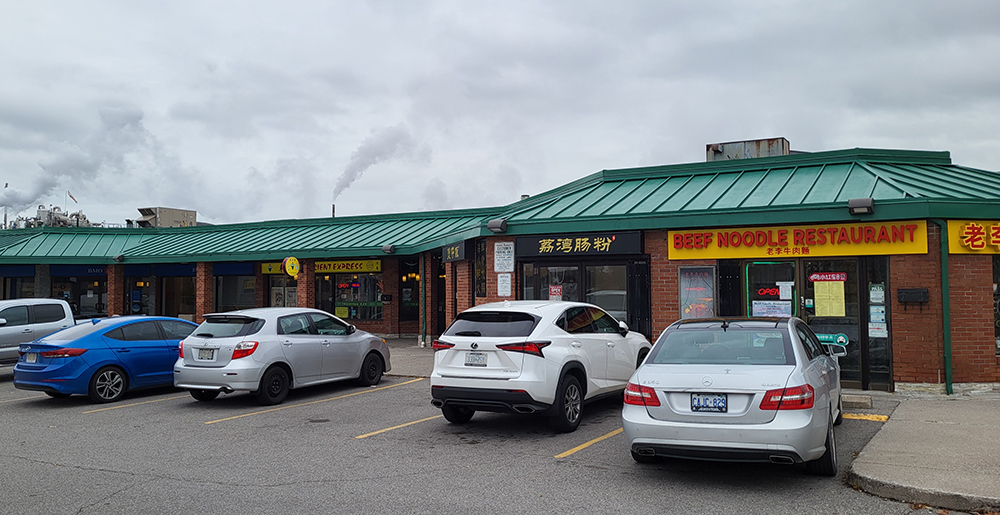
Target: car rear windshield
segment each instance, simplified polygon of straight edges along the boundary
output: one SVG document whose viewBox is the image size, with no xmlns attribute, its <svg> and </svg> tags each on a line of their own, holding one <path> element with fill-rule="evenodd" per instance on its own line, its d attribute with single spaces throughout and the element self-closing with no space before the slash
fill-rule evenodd
<svg viewBox="0 0 1000 515">
<path fill-rule="evenodd" d="M 61 330 L 44 337 L 42 341 L 66 341 L 78 339 L 97 331 L 102 331 L 108 328 L 108 324 L 95 324 L 90 320 Z"/>
<path fill-rule="evenodd" d="M 444 336 L 503 337 L 526 337 L 530 335 L 537 323 L 537 318 L 527 313 L 515 312 L 491 312 L 481 311 L 461 313 L 447 330 Z"/>
<path fill-rule="evenodd" d="M 195 336 L 207 338 L 216 338 L 244 336 L 256 333 L 263 327 L 264 321 L 259 319 L 246 317 L 209 317 L 191 333 Z"/>
<path fill-rule="evenodd" d="M 791 365 L 795 363 L 787 332 L 778 329 L 742 328 L 731 326 L 725 330 L 721 328 L 697 329 L 678 329 L 665 332 L 658 341 L 647 363 L 662 364 L 714 364 L 737 365 Z"/>
</svg>

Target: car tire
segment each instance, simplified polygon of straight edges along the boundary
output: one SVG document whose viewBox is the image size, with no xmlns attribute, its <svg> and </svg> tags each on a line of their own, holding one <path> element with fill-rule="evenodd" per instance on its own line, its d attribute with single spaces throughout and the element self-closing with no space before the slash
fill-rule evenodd
<svg viewBox="0 0 1000 515">
<path fill-rule="evenodd" d="M 842 394 L 841 396 L 838 396 L 838 413 L 836 418 L 834 422 L 834 426 L 838 426 L 842 424 L 843 420 Z"/>
<path fill-rule="evenodd" d="M 275 365 L 266 370 L 262 377 L 256 396 L 259 403 L 266 405 L 274 405 L 279 404 L 284 401 L 289 392 L 289 386 L 290 380 L 288 372 L 282 367 Z"/>
<path fill-rule="evenodd" d="M 118 401 L 128 389 L 128 378 L 122 369 L 116 366 L 105 366 L 98 370 L 92 377 L 89 384 L 88 395 L 91 400 L 96 403 L 108 403 Z"/>
<path fill-rule="evenodd" d="M 59 392 L 51 391 L 45 391 L 44 393 L 53 398 L 60 399 L 68 398 L 71 394 Z"/>
<path fill-rule="evenodd" d="M 583 392 L 578 379 L 572 375 L 566 375 L 559 384 L 556 393 L 555 401 L 551 408 L 550 424 L 553 429 L 560 432 L 571 432 L 576 430 L 580 423 L 582 417 L 583 399 Z"/>
<path fill-rule="evenodd" d="M 815 475 L 829 476 L 832 477 L 837 475 L 838 468 L 834 430 L 834 425 L 829 423 L 826 439 L 826 450 L 824 454 L 816 460 L 806 462 L 806 468 L 809 473 Z"/>
<path fill-rule="evenodd" d="M 376 353 L 372 352 L 367 355 L 364 360 L 360 372 L 359 381 L 362 385 L 367 386 L 377 385 L 382 378 L 384 367 L 381 359 Z"/>
<path fill-rule="evenodd" d="M 640 455 L 633 451 L 630 451 L 633 459 L 636 463 L 643 464 L 650 464 L 656 462 L 657 460 L 656 456 Z"/>
<path fill-rule="evenodd" d="M 209 401 L 213 400 L 218 397 L 221 392 L 217 390 L 191 389 L 190 393 L 193 398 L 199 401 Z"/>
<path fill-rule="evenodd" d="M 475 413 L 475 410 L 467 407 L 461 406 L 444 405 L 441 409 L 443 415 L 446 420 L 453 424 L 463 424 L 469 422 Z"/>
</svg>

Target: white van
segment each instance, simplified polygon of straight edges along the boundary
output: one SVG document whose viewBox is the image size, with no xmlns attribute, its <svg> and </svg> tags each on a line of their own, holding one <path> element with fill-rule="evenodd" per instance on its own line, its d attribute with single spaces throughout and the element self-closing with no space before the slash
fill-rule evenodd
<svg viewBox="0 0 1000 515">
<path fill-rule="evenodd" d="M 18 358 L 18 347 L 22 343 L 34 340 L 75 324 L 70 306 L 66 301 L 58 299 L 30 298 L 0 300 L 0 362 L 15 362 Z"/>
</svg>

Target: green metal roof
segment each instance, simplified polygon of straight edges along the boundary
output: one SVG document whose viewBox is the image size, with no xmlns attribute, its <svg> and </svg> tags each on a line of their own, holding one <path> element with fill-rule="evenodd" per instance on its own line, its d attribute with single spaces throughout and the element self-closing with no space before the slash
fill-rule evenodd
<svg viewBox="0 0 1000 515">
<path fill-rule="evenodd" d="M 1000 174 L 951 164 L 949 152 L 855 149 L 764 158 L 601 171 L 555 189 L 503 207 L 445 211 L 281 221 L 160 229 L 47 228 L 0 231 L 0 263 L 34 264 L 38 263 L 109 264 L 114 256 L 125 255 L 125 263 L 159 263 L 278 260 L 290 255 L 302 258 L 344 258 L 383 257 L 382 245 L 395 244 L 397 255 L 415 254 L 492 233 L 485 227 L 490 219 L 506 218 L 510 235 L 638 229 L 646 229 L 940 218 L 965 219 L 1000 219 Z M 846 207 L 849 199 L 871 197 L 875 202 L 875 214 L 851 216 Z"/>
<path fill-rule="evenodd" d="M 509 206 L 499 215 L 507 219 L 509 234 L 763 224 L 808 223 L 941 217 L 1000 218 L 1000 174 L 953 165 L 948 152 L 901 151 L 854 149 L 764 158 L 603 171 Z M 845 209 L 850 198 L 874 198 L 876 214 L 852 217 Z"/>
</svg>

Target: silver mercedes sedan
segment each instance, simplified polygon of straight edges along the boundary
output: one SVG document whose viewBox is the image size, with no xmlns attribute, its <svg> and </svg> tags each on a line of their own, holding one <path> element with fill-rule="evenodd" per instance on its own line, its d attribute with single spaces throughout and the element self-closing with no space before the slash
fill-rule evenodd
<svg viewBox="0 0 1000 515">
<path fill-rule="evenodd" d="M 214 400 L 219 394 L 240 391 L 254 391 L 259 402 L 266 405 L 279 404 L 286 398 L 290 389 L 349 379 L 357 379 L 362 385 L 375 385 L 391 367 L 389 349 L 384 339 L 367 332 L 357 330 L 354 326 L 324 311 L 307 308 L 290 308 L 272 307 L 205 315 L 205 321 L 189 336 L 180 342 L 179 356 L 173 368 L 174 386 L 188 390 L 195 399 L 202 401 Z"/>
<path fill-rule="evenodd" d="M 696 319 L 675 322 L 664 331 L 645 360 L 632 377 L 624 393 L 623 428 L 634 461 L 647 464 L 660 457 L 729 461 L 768 462 L 783 464 L 804 463 L 809 473 L 832 476 L 838 474 L 834 428 L 841 420 L 841 395 L 839 357 L 847 354 L 843 346 L 823 344 L 801 319 L 792 318 Z"/>
</svg>

